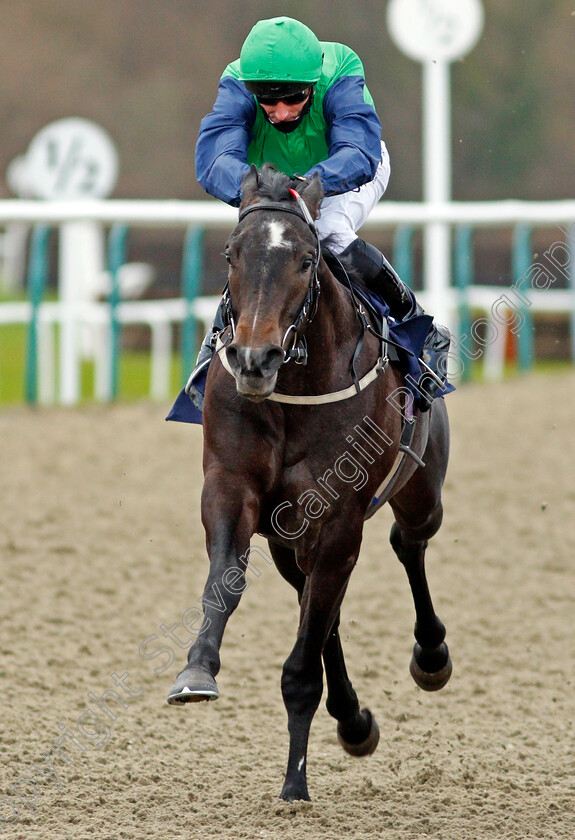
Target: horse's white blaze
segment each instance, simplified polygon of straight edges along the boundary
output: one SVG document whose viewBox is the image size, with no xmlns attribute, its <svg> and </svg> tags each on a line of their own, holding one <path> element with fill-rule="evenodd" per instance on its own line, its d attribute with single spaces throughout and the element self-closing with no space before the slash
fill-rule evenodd
<svg viewBox="0 0 575 840">
<path fill-rule="evenodd" d="M 248 368 L 250 367 L 251 363 L 251 358 L 252 352 L 251 348 L 247 348 L 246 353 L 246 364 Z M 254 321 L 254 326 L 255 324 L 255 319 Z"/>
<path fill-rule="evenodd" d="M 267 245 L 268 249 L 281 248 L 289 248 L 289 243 L 284 239 L 285 227 L 280 221 L 273 220 L 268 222 L 268 240 Z M 261 292 L 257 302 L 252 327 L 252 331 L 255 331 L 256 323 L 258 318 L 260 306 Z"/>
<path fill-rule="evenodd" d="M 259 313 L 261 294 L 261 290 L 258 301 L 257 306 L 252 325 L 252 333 L 255 332 L 256 323 L 258 318 Z"/>
<path fill-rule="evenodd" d="M 288 243 L 284 240 L 285 227 L 281 222 L 273 220 L 269 222 L 268 228 L 269 232 L 268 248 L 284 248 L 288 247 Z"/>
</svg>

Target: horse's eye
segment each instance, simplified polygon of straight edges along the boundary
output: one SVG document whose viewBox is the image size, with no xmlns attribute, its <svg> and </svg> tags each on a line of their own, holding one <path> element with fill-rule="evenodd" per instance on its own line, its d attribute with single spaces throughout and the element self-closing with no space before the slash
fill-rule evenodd
<svg viewBox="0 0 575 840">
<path fill-rule="evenodd" d="M 311 258 L 307 258 L 303 260 L 302 265 L 302 271 L 306 271 L 310 269 L 313 263 L 313 261 Z"/>
<path fill-rule="evenodd" d="M 231 265 L 231 258 L 230 253 L 226 251 L 225 254 L 225 258 L 227 262 L 227 263 Z"/>
</svg>

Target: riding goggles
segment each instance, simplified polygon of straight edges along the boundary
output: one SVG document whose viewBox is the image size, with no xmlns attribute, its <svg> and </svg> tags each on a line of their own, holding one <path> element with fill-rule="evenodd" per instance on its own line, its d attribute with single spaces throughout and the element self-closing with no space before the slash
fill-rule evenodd
<svg viewBox="0 0 575 840">
<path fill-rule="evenodd" d="M 306 101 L 310 94 L 310 86 L 301 91 L 289 95 L 279 96 L 269 96 L 255 95 L 259 105 L 274 106 L 281 102 L 288 106 L 293 105 L 300 104 Z"/>
</svg>

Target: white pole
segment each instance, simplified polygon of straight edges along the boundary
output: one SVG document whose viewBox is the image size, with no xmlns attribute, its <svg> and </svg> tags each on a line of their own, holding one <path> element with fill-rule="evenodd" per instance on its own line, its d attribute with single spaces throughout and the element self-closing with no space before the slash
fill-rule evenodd
<svg viewBox="0 0 575 840">
<path fill-rule="evenodd" d="M 446 61 L 428 61 L 423 62 L 423 97 L 424 201 L 429 204 L 442 204 L 451 200 L 451 124 L 450 101 L 450 64 Z M 448 305 L 448 291 L 451 275 L 451 240 L 449 226 L 442 222 L 427 223 L 424 232 L 424 284 L 428 299 L 429 313 L 439 322 L 451 327 L 453 316 Z"/>
<path fill-rule="evenodd" d="M 55 356 L 55 324 L 53 320 L 49 321 L 45 320 L 41 317 L 39 323 L 38 366 L 38 394 L 39 402 L 44 405 L 55 403 L 56 385 Z"/>
</svg>

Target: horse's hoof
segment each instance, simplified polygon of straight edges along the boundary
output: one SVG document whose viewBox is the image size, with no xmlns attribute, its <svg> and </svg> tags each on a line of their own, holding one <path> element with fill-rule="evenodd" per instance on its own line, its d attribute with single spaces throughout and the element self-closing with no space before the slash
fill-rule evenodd
<svg viewBox="0 0 575 840">
<path fill-rule="evenodd" d="M 285 784 L 280 795 L 279 799 L 289 804 L 301 801 L 307 802 L 311 801 L 306 785 L 300 788 L 296 788 L 295 786 Z"/>
<path fill-rule="evenodd" d="M 339 742 L 345 751 L 349 754 L 356 757 L 362 757 L 372 754 L 376 749 L 378 745 L 380 736 L 379 728 L 376 720 L 369 709 L 363 709 L 361 714 L 369 717 L 370 730 L 368 736 L 361 743 L 352 743 L 344 739 L 342 735 L 342 724 L 338 722 L 337 733 Z"/>
<path fill-rule="evenodd" d="M 174 685 L 167 698 L 168 705 L 179 705 L 192 702 L 210 701 L 215 700 L 219 697 L 219 691 L 214 678 L 207 670 L 197 667 L 187 667 L 178 676 Z"/>
<path fill-rule="evenodd" d="M 447 655 L 447 659 L 443 667 L 434 672 L 424 671 L 417 662 L 418 655 L 423 651 L 420 645 L 416 643 L 410 664 L 410 674 L 417 685 L 425 691 L 436 691 L 441 689 L 446 685 L 450 678 L 452 673 L 452 663 L 446 645 L 442 645 L 445 649 Z"/>
</svg>

